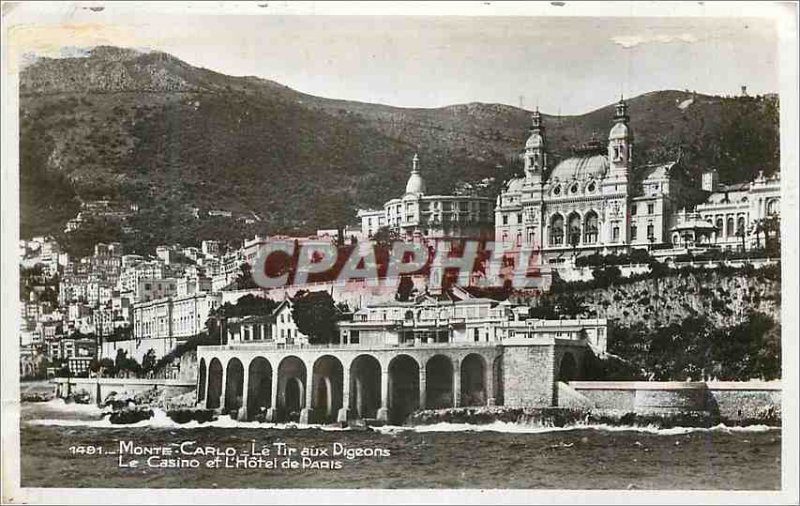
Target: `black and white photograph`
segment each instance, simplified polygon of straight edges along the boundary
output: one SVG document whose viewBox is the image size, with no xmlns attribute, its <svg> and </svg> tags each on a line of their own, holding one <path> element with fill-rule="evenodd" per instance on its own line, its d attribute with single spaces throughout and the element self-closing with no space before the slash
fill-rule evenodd
<svg viewBox="0 0 800 506">
<path fill-rule="evenodd" d="M 2 3 L 2 504 L 423 503 L 721 503 L 798 504 L 798 271 L 798 4 L 794 2 L 23 2 Z"/>
</svg>

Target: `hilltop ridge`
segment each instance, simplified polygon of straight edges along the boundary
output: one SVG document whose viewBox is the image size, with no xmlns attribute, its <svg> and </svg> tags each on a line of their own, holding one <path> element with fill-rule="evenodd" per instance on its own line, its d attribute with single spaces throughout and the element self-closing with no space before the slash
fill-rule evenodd
<svg viewBox="0 0 800 506">
<path fill-rule="evenodd" d="M 146 249 L 163 242 L 195 243 L 200 237 L 219 232 L 224 240 L 252 233 L 303 233 L 353 220 L 356 207 L 379 207 L 388 198 L 402 193 L 413 154 L 418 153 L 430 192 L 450 193 L 459 183 L 495 180 L 482 191 L 492 196 L 502 180 L 521 170 L 519 155 L 528 133 L 530 111 L 503 104 L 468 103 L 430 109 L 408 108 L 314 97 L 261 77 L 233 77 L 193 66 L 169 54 L 100 46 L 79 57 L 37 59 L 20 74 L 20 147 L 21 237 L 58 232 L 78 213 L 80 201 L 105 198 L 138 205 L 140 211 L 124 232 L 107 227 L 111 238 L 121 239 L 135 249 Z M 717 167 L 724 182 L 748 181 L 762 169 L 768 174 L 778 170 L 777 96 L 719 98 L 675 90 L 654 92 L 629 99 L 631 122 L 636 134 L 636 164 L 675 158 L 680 151 L 688 162 L 693 177 L 706 167 Z M 574 146 L 594 136 L 602 140 L 610 127 L 613 104 L 575 117 L 544 115 L 553 164 Z M 193 210 L 225 209 L 237 213 L 254 213 L 262 219 L 255 225 L 222 224 L 192 217 Z"/>
</svg>

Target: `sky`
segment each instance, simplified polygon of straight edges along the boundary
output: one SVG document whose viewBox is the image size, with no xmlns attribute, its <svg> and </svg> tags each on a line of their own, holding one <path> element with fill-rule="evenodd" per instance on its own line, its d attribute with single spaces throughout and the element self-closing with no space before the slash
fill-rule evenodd
<svg viewBox="0 0 800 506">
<path fill-rule="evenodd" d="M 23 13 L 16 30 L 9 32 L 16 54 L 68 55 L 71 48 L 105 44 L 166 51 L 194 65 L 232 75 L 251 75 L 269 79 L 313 95 L 408 107 L 434 107 L 467 102 L 500 103 L 557 114 L 582 114 L 615 101 L 621 93 L 628 97 L 663 89 L 686 89 L 708 94 L 737 95 L 744 84 L 751 94 L 779 91 L 778 32 L 774 18 L 758 17 L 759 11 L 740 9 L 745 17 L 716 17 L 731 13 L 717 9 L 711 17 L 653 16 L 664 12 L 638 10 L 631 18 L 617 5 L 601 15 L 620 14 L 612 17 L 553 17 L 552 11 L 527 13 L 505 6 L 490 11 L 472 10 L 476 4 L 462 4 L 465 16 L 453 16 L 453 10 L 428 11 L 403 5 L 388 15 L 371 15 L 381 11 L 367 9 L 367 15 L 309 15 L 325 8 L 281 9 L 282 4 L 252 3 L 232 14 L 197 12 L 190 7 L 177 12 L 155 12 L 139 4 L 136 9 L 109 3 L 93 10 L 90 3 Z M 577 14 L 592 13 L 591 8 L 578 4 Z M 340 9 L 336 14 L 347 14 L 355 10 Z"/>
</svg>

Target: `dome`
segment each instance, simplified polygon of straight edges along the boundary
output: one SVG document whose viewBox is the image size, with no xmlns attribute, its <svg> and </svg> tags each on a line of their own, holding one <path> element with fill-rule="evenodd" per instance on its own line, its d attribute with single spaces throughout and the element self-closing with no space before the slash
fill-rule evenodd
<svg viewBox="0 0 800 506">
<path fill-rule="evenodd" d="M 528 139 L 525 145 L 525 149 L 531 148 L 536 149 L 540 148 L 544 148 L 544 141 L 541 135 L 537 133 L 533 133 Z"/>
<path fill-rule="evenodd" d="M 426 192 L 426 188 L 424 180 L 418 172 L 412 172 L 408 180 L 406 187 L 406 194 L 423 194 Z"/>
<path fill-rule="evenodd" d="M 521 192 L 523 188 L 525 180 L 524 178 L 515 178 L 510 180 L 506 184 L 506 188 L 505 192 L 510 193 Z"/>
<path fill-rule="evenodd" d="M 580 157 L 574 157 L 564 160 L 555 167 L 549 176 L 549 180 L 558 179 L 564 181 L 575 179 L 582 180 L 592 177 L 597 178 L 605 177 L 609 167 L 608 158 L 604 155 L 596 154 L 596 155 Z"/>
<path fill-rule="evenodd" d="M 426 191 L 426 186 L 424 181 L 420 174 L 419 165 L 419 158 L 417 154 L 415 154 L 412 161 L 412 170 L 406 185 L 406 194 L 424 194 Z"/>
<path fill-rule="evenodd" d="M 630 128 L 623 122 L 619 122 L 614 125 L 611 130 L 609 136 L 609 140 L 620 139 L 628 139 L 631 135 Z"/>
</svg>

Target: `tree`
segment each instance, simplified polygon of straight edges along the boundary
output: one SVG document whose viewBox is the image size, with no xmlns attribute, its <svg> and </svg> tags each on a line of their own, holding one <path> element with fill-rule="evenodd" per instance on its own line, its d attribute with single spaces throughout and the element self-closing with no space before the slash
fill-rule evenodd
<svg viewBox="0 0 800 506">
<path fill-rule="evenodd" d="M 378 248 L 388 250 L 392 247 L 393 243 L 400 240 L 398 233 L 394 230 L 385 226 L 380 228 L 373 234 L 371 238 Z"/>
<path fill-rule="evenodd" d="M 736 236 L 741 238 L 742 244 L 742 252 L 746 251 L 746 246 L 745 239 L 747 234 L 744 228 L 744 226 L 739 226 L 741 227 L 738 227 L 735 234 Z"/>
<path fill-rule="evenodd" d="M 325 344 L 334 342 L 338 340 L 338 334 L 336 323 L 339 318 L 339 313 L 330 294 L 323 291 L 315 292 L 299 291 L 292 300 L 293 305 L 292 316 L 300 332 L 308 336 L 311 344 Z"/>
<path fill-rule="evenodd" d="M 414 284 L 412 280 L 409 276 L 402 276 L 400 280 L 395 298 L 397 301 L 404 302 L 408 301 L 414 289 Z"/>
<path fill-rule="evenodd" d="M 153 372 L 155 368 L 156 360 L 156 353 L 154 349 L 150 348 L 144 356 L 142 360 L 141 371 L 146 374 Z"/>
<path fill-rule="evenodd" d="M 252 276 L 252 268 L 248 262 L 243 262 L 240 267 L 240 272 L 236 279 L 236 283 L 237 289 L 241 290 L 248 289 L 254 289 L 259 287 L 255 282 Z"/>
</svg>

